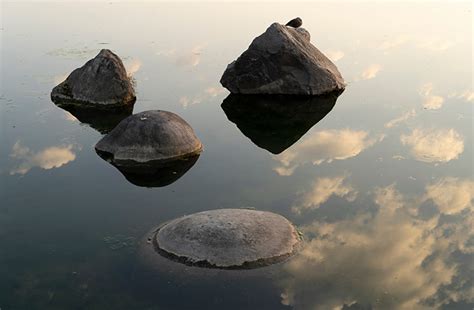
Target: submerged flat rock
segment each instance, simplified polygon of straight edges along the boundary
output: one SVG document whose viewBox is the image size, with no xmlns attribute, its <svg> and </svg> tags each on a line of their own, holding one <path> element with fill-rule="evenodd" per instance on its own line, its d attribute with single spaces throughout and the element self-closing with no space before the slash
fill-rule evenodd
<svg viewBox="0 0 474 310">
<path fill-rule="evenodd" d="M 276 94 L 299 95 L 318 95 L 345 88 L 345 83 L 336 66 L 320 51 L 310 43 L 310 35 L 308 31 L 302 28 L 287 27 L 278 23 L 273 23 L 263 34 L 255 38 L 247 50 L 236 60 L 227 66 L 220 83 L 232 93 L 239 94 Z"/>
<path fill-rule="evenodd" d="M 132 83 L 120 58 L 111 51 L 107 49 L 103 49 L 96 57 L 90 60 L 83 66 L 75 70 L 69 75 L 65 81 L 53 88 L 51 95 L 52 100 L 59 106 L 77 105 L 83 107 L 91 107 L 109 109 L 123 106 L 133 104 L 136 99 L 134 89 Z"/>
<path fill-rule="evenodd" d="M 95 146 L 96 151 L 103 157 L 110 161 L 117 166 L 135 168 L 140 169 L 141 166 L 146 170 L 148 166 L 154 166 L 161 163 L 172 161 L 194 156 L 200 153 L 202 149 L 202 144 L 195 134 L 193 129 L 187 122 L 177 115 L 171 112 L 156 110 L 151 110 L 135 114 L 128 117 L 123 120 L 108 134 L 101 139 Z"/>
<path fill-rule="evenodd" d="M 243 209 L 220 209 L 201 212 L 189 215 L 170 221 L 151 233 L 148 238 L 149 242 L 146 246 L 153 248 L 157 255 L 161 255 L 173 260 L 190 265 L 210 268 L 233 269 L 243 269 L 260 267 L 280 262 L 295 254 L 301 241 L 298 233 L 294 226 L 285 218 L 277 214 L 269 212 Z"/>
</svg>

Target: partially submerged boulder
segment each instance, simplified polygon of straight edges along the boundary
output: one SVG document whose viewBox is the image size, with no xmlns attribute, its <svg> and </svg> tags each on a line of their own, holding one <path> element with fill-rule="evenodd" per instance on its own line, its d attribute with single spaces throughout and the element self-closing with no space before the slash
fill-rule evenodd
<svg viewBox="0 0 474 310">
<path fill-rule="evenodd" d="M 227 117 L 231 122 L 235 123 L 242 133 L 250 139 L 256 145 L 274 154 L 279 154 L 295 143 L 311 128 L 321 120 L 331 111 L 335 104 L 337 99 L 341 92 L 340 91 L 318 96 L 265 95 L 248 95 L 230 94 L 223 102 L 221 106 Z"/>
<path fill-rule="evenodd" d="M 53 88 L 51 95 L 52 100 L 59 106 L 76 105 L 83 107 L 90 107 L 108 109 L 113 109 L 133 104 L 136 99 L 134 90 L 131 79 L 127 74 L 126 70 L 120 58 L 108 49 L 103 49 L 96 57 L 90 60 L 83 66 L 75 70 L 69 75 L 65 81 Z"/>
<path fill-rule="evenodd" d="M 108 134 L 101 139 L 95 146 L 97 153 L 108 160 L 112 162 L 115 166 L 127 168 L 133 170 L 146 170 L 150 167 L 177 160 L 189 158 L 198 155 L 202 150 L 202 144 L 195 134 L 193 129 L 187 122 L 177 115 L 171 112 L 156 110 L 151 110 L 132 115 L 123 120 Z"/>
<path fill-rule="evenodd" d="M 160 255 L 175 261 L 189 265 L 203 267 L 225 269 L 250 269 L 269 265 L 283 261 L 297 252 L 301 241 L 299 234 L 293 225 L 285 218 L 277 214 L 269 212 L 244 209 L 219 209 L 191 214 L 168 222 L 154 230 L 147 236 L 148 240 L 145 251 L 150 255 Z"/>
<path fill-rule="evenodd" d="M 236 60 L 227 66 L 220 83 L 232 93 L 241 94 L 277 94 L 300 95 L 318 95 L 345 88 L 345 83 L 337 67 L 326 56 L 310 43 L 310 35 L 308 31 L 302 28 L 294 29 L 274 22 L 263 34 L 255 38 L 247 50 Z"/>
</svg>

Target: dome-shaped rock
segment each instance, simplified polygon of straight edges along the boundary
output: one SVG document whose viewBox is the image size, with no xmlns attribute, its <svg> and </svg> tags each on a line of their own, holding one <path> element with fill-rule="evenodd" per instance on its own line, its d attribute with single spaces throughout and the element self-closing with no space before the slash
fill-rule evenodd
<svg viewBox="0 0 474 310">
<path fill-rule="evenodd" d="M 285 218 L 277 214 L 269 212 L 244 209 L 219 209 L 192 214 L 171 221 L 152 231 L 148 237 L 148 243 L 144 246 L 148 247 L 148 251 L 188 265 L 212 268 L 231 269 L 243 269 L 260 267 L 280 262 L 295 254 L 301 242 L 300 236 L 294 226 Z"/>
<path fill-rule="evenodd" d="M 84 107 L 90 107 L 112 109 L 123 106 L 133 104 L 136 99 L 134 89 L 132 83 L 120 58 L 108 49 L 103 49 L 96 57 L 90 60 L 83 66 L 75 70 L 69 75 L 65 81 L 53 88 L 51 95 L 52 100 L 58 105 L 76 105 Z"/>
<path fill-rule="evenodd" d="M 221 79 L 221 84 L 232 93 L 249 94 L 277 94 L 300 95 L 317 95 L 345 88 L 345 83 L 337 67 L 326 56 L 310 43 L 310 37 L 309 32 L 302 28 L 293 29 L 274 22 L 263 34 L 255 38 L 247 50 L 235 61 L 228 65 Z"/>
<path fill-rule="evenodd" d="M 96 151 L 102 156 L 111 161 L 114 165 L 133 168 L 142 166 L 145 170 L 148 166 L 153 166 L 160 163 L 177 160 L 194 156 L 200 153 L 202 149 L 202 145 L 200 141 L 196 136 L 193 129 L 187 122 L 177 115 L 171 112 L 156 110 L 152 110 L 135 114 L 128 117 L 123 120 L 108 134 L 101 139 L 95 146 Z"/>
</svg>

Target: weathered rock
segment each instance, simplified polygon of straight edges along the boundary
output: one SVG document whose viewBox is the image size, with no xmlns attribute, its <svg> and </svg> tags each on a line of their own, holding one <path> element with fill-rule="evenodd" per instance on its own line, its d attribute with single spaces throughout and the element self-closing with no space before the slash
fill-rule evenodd
<svg viewBox="0 0 474 310">
<path fill-rule="evenodd" d="M 108 134 L 101 139 L 95 146 L 97 153 L 111 162 L 116 166 L 131 169 L 146 170 L 151 167 L 168 162 L 192 157 L 200 153 L 202 149 L 202 145 L 200 141 L 196 136 L 193 129 L 187 122 L 177 115 L 171 112 L 156 110 L 151 110 L 132 115 L 123 120 Z"/>
<path fill-rule="evenodd" d="M 65 81 L 53 88 L 51 95 L 52 100 L 59 106 L 76 105 L 83 107 L 91 107 L 109 109 L 120 107 L 133 104 L 136 99 L 134 89 L 132 83 L 120 58 L 115 54 L 109 50 L 103 49 L 96 57 L 90 60 L 83 66 L 75 70 L 69 75 Z"/>
<path fill-rule="evenodd" d="M 345 83 L 338 69 L 326 56 L 310 43 L 310 37 L 309 32 L 302 28 L 293 29 L 274 22 L 260 37 L 255 38 L 247 50 L 235 61 L 228 65 L 221 79 L 221 84 L 232 93 L 249 94 L 277 94 L 300 95 L 318 95 L 345 88 Z"/>
<path fill-rule="evenodd" d="M 311 128 L 328 114 L 333 108 L 340 93 L 340 91 L 324 95 L 316 96 L 269 95 L 248 95 L 230 94 L 223 102 L 221 107 L 229 120 L 236 124 L 240 131 L 252 141 L 256 145 L 274 154 L 279 154 L 295 143 Z"/>
<path fill-rule="evenodd" d="M 298 233 L 294 226 L 285 218 L 275 213 L 243 209 L 218 209 L 220 210 L 205 211 L 182 217 L 169 222 L 152 231 L 148 237 L 149 242 L 146 246 L 165 257 L 188 265 L 212 268 L 231 269 L 243 269 L 260 267 L 280 262 L 295 254 L 299 247 L 301 241 Z"/>
<path fill-rule="evenodd" d="M 137 186 L 150 188 L 157 187 L 165 187 L 175 182 L 179 179 L 190 169 L 194 166 L 199 157 L 199 154 L 194 156 L 175 160 L 162 162 L 158 161 L 152 161 L 145 164 L 125 166 L 115 165 L 114 162 L 111 162 L 123 175 L 129 182 Z M 103 159 L 107 160 L 106 155 Z"/>
</svg>

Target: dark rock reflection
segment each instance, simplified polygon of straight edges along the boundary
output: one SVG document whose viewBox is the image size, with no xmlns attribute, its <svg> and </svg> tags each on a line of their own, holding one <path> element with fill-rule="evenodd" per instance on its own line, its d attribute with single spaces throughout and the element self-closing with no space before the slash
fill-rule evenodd
<svg viewBox="0 0 474 310">
<path fill-rule="evenodd" d="M 138 165 L 132 163 L 129 165 L 119 165 L 113 162 L 109 154 L 105 154 L 100 152 L 96 152 L 99 156 L 110 163 L 118 169 L 131 184 L 142 187 L 165 187 L 175 182 L 183 176 L 195 164 L 199 157 L 199 155 L 192 156 L 187 158 L 172 161 L 162 162 L 163 161 L 150 162 Z"/>
<path fill-rule="evenodd" d="M 221 106 L 229 120 L 236 124 L 243 134 L 249 138 L 256 145 L 274 154 L 279 154 L 288 148 L 296 142 L 311 128 L 328 114 L 334 106 L 338 97 L 343 92 L 335 92 L 321 96 L 301 96 L 279 95 L 242 95 L 230 94 L 223 102 Z"/>
</svg>

